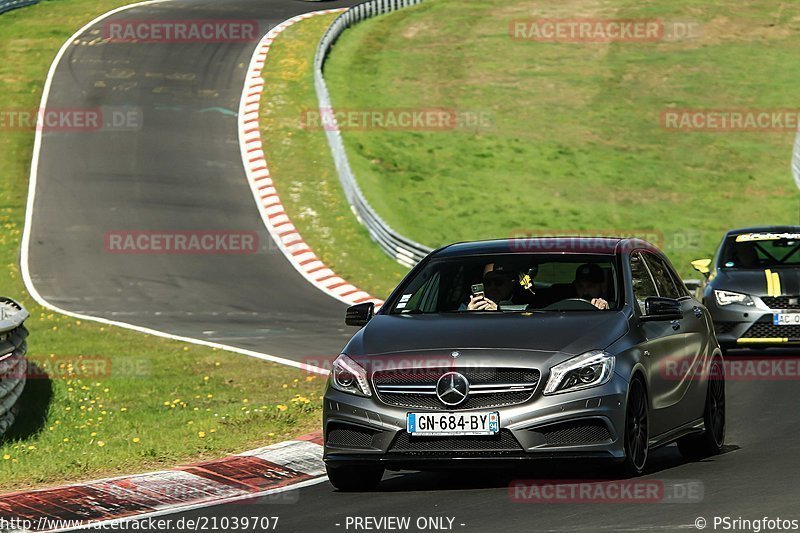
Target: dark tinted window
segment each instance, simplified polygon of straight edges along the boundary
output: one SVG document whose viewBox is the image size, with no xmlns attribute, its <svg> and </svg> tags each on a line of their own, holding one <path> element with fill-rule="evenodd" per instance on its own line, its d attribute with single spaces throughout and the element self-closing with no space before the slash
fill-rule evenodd
<svg viewBox="0 0 800 533">
<path fill-rule="evenodd" d="M 681 296 L 670 275 L 669 270 L 665 263 L 658 257 L 652 254 L 646 253 L 644 255 L 657 288 L 660 296 L 664 297 L 677 299 Z"/>
<path fill-rule="evenodd" d="M 641 313 L 645 314 L 645 301 L 647 297 L 656 296 L 658 295 L 655 287 L 641 255 L 637 252 L 631 256 L 631 264 L 632 278 L 634 297 Z"/>
<path fill-rule="evenodd" d="M 753 269 L 757 270 L 774 267 L 785 266 L 800 266 L 800 234 L 790 233 L 764 233 L 750 233 L 730 236 L 724 242 L 721 249 L 718 265 L 724 269 Z"/>
<path fill-rule="evenodd" d="M 466 311 L 471 298 L 480 292 L 483 298 L 496 303 L 500 311 L 516 312 L 531 311 L 549 311 L 596 310 L 590 302 L 597 298 L 605 300 L 611 310 L 621 306 L 620 286 L 614 257 L 609 255 L 572 254 L 513 253 L 433 259 L 420 270 L 402 282 L 400 294 L 386 305 L 392 314 L 422 314 Z"/>
</svg>

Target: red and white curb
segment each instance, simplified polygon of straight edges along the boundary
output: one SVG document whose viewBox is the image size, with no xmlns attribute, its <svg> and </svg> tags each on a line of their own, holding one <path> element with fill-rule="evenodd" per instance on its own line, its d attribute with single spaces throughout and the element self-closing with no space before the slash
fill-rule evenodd
<svg viewBox="0 0 800 533">
<path fill-rule="evenodd" d="M 239 136 L 242 158 L 250 186 L 264 222 L 273 239 L 290 262 L 308 281 L 327 294 L 349 305 L 371 301 L 380 306 L 382 302 L 338 276 L 320 260 L 304 240 L 287 215 L 271 178 L 260 135 L 259 107 L 264 85 L 262 73 L 269 51 L 276 37 L 295 23 L 315 16 L 341 12 L 345 9 L 330 9 L 303 14 L 287 20 L 274 28 L 262 38 L 256 48 L 249 65 L 239 110 Z"/>
<path fill-rule="evenodd" d="M 206 506 L 233 502 L 252 503 L 256 500 L 269 496 L 270 501 L 292 503 L 296 500 L 296 495 L 288 494 L 289 488 L 294 488 L 320 481 L 325 472 L 322 456 L 322 436 L 320 432 L 218 460 L 199 463 L 165 471 L 102 480 L 56 488 L 0 495 L 0 531 L 64 531 L 176 513 Z"/>
</svg>

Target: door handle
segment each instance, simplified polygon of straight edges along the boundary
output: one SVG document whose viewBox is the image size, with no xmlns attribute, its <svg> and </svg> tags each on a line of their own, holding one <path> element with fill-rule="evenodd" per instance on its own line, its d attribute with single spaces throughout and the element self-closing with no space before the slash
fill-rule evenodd
<svg viewBox="0 0 800 533">
<path fill-rule="evenodd" d="M 694 309 L 693 310 L 694 316 L 697 318 L 702 318 L 703 316 L 703 314 L 702 309 L 696 306 L 692 308 Z"/>
<path fill-rule="evenodd" d="M 680 329 L 680 323 L 678 320 L 674 320 L 670 322 L 673 330 L 677 330 Z"/>
</svg>

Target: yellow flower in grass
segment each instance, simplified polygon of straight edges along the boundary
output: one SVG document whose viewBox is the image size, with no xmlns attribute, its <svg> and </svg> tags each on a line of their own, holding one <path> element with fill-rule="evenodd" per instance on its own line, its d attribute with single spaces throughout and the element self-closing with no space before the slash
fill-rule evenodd
<svg viewBox="0 0 800 533">
<path fill-rule="evenodd" d="M 288 406 L 283 404 L 279 404 L 276 406 L 279 411 L 286 411 L 288 408 Z"/>
<path fill-rule="evenodd" d="M 98 447 L 103 447 L 105 446 L 105 442 L 103 441 L 98 441 L 97 443 Z"/>
<path fill-rule="evenodd" d="M 198 433 L 198 437 L 201 438 L 205 438 L 206 434 L 205 432 L 201 431 L 199 432 Z"/>
<path fill-rule="evenodd" d="M 140 442 L 140 438 L 138 437 L 134 437 L 132 440 L 133 443 L 138 443 Z"/>
</svg>

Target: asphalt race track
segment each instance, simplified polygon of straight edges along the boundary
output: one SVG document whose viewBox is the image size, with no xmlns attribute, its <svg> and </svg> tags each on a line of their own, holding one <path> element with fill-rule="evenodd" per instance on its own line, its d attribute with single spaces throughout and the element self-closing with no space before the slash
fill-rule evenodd
<svg viewBox="0 0 800 533">
<path fill-rule="evenodd" d="M 89 33 L 67 51 L 57 70 L 50 97 L 50 107 L 132 106 L 143 111 L 144 127 L 135 131 L 80 133 L 48 132 L 43 138 L 30 251 L 32 281 L 45 299 L 67 310 L 294 358 L 336 353 L 351 332 L 342 325 L 344 306 L 312 287 L 285 260 L 265 232 L 241 166 L 235 116 L 247 64 L 255 44 L 87 44 L 98 35 Z M 713 516 L 798 519 L 800 494 L 800 419 L 797 381 L 741 381 L 728 383 L 728 445 L 723 455 L 696 463 L 685 463 L 673 445 L 653 453 L 646 479 L 702 482 L 702 500 L 694 503 L 558 504 L 514 503 L 508 497 L 508 483 L 514 479 L 586 480 L 610 476 L 608 470 L 571 464 L 531 465 L 511 471 L 461 471 L 389 474 L 376 494 L 338 494 L 326 482 L 285 493 L 282 497 L 196 510 L 171 517 L 267 515 L 280 517 L 276 532 L 356 531 L 346 527 L 347 517 L 411 516 L 412 524 L 422 516 L 450 516 L 455 531 L 654 531 L 695 530 L 695 518 L 704 517 L 713 531 Z M 104 233 L 119 230 L 227 230 L 259 232 L 262 251 L 251 255 L 119 255 L 105 252 Z M 114 17 L 145 19 L 255 18 L 273 24 L 305 11 L 342 6 L 344 2 L 309 3 L 287 0 L 185 0 L 131 9 Z"/>
<path fill-rule="evenodd" d="M 344 326 L 344 305 L 318 291 L 301 277 L 283 256 L 264 227 L 242 167 L 236 117 L 247 67 L 258 39 L 243 43 L 89 43 L 102 36 L 106 22 L 122 18 L 139 20 L 234 19 L 258 20 L 262 35 L 279 22 L 305 12 L 349 5 L 354 2 L 315 3 L 290 0 L 187 0 L 142 6 L 120 12 L 90 28 L 64 55 L 54 76 L 47 109 L 106 109 L 139 111 L 143 119 L 138 130 L 134 118 L 117 131 L 107 126 L 98 131 L 47 131 L 43 133 L 29 252 L 31 280 L 45 300 L 68 311 L 120 321 L 178 335 L 213 341 L 299 360 L 309 356 L 337 354 L 352 332 Z M 127 231 L 209 231 L 258 232 L 258 254 L 119 254 L 106 251 L 106 233 Z M 118 115 L 113 113 L 103 113 L 103 123 Z"/>
<path fill-rule="evenodd" d="M 622 531 L 674 531 L 680 529 L 696 530 L 694 523 L 699 516 L 708 520 L 707 530 L 713 531 L 713 516 L 756 519 L 764 517 L 798 519 L 797 503 L 800 493 L 797 472 L 800 465 L 796 452 L 800 437 L 797 420 L 797 382 L 741 382 L 728 384 L 728 430 L 726 452 L 714 458 L 694 463 L 684 462 L 674 445 L 658 450 L 651 455 L 648 472 L 642 479 L 670 482 L 700 481 L 703 488 L 702 501 L 694 503 L 553 503 L 511 502 L 508 484 L 518 479 L 572 482 L 590 479 L 613 479 L 613 471 L 603 467 L 588 468 L 579 464 L 541 464 L 502 471 L 469 470 L 428 473 L 393 473 L 385 477 L 377 493 L 338 493 L 327 483 L 299 489 L 294 499 L 286 495 L 285 500 L 273 497 L 254 502 L 214 507 L 174 516 L 180 518 L 269 515 L 280 517 L 278 531 L 357 531 L 352 526 L 346 530 L 346 517 L 410 516 L 413 524 L 419 517 L 441 516 L 454 518 L 452 530 L 470 532 L 498 531 L 561 531 L 565 532 Z"/>
</svg>

